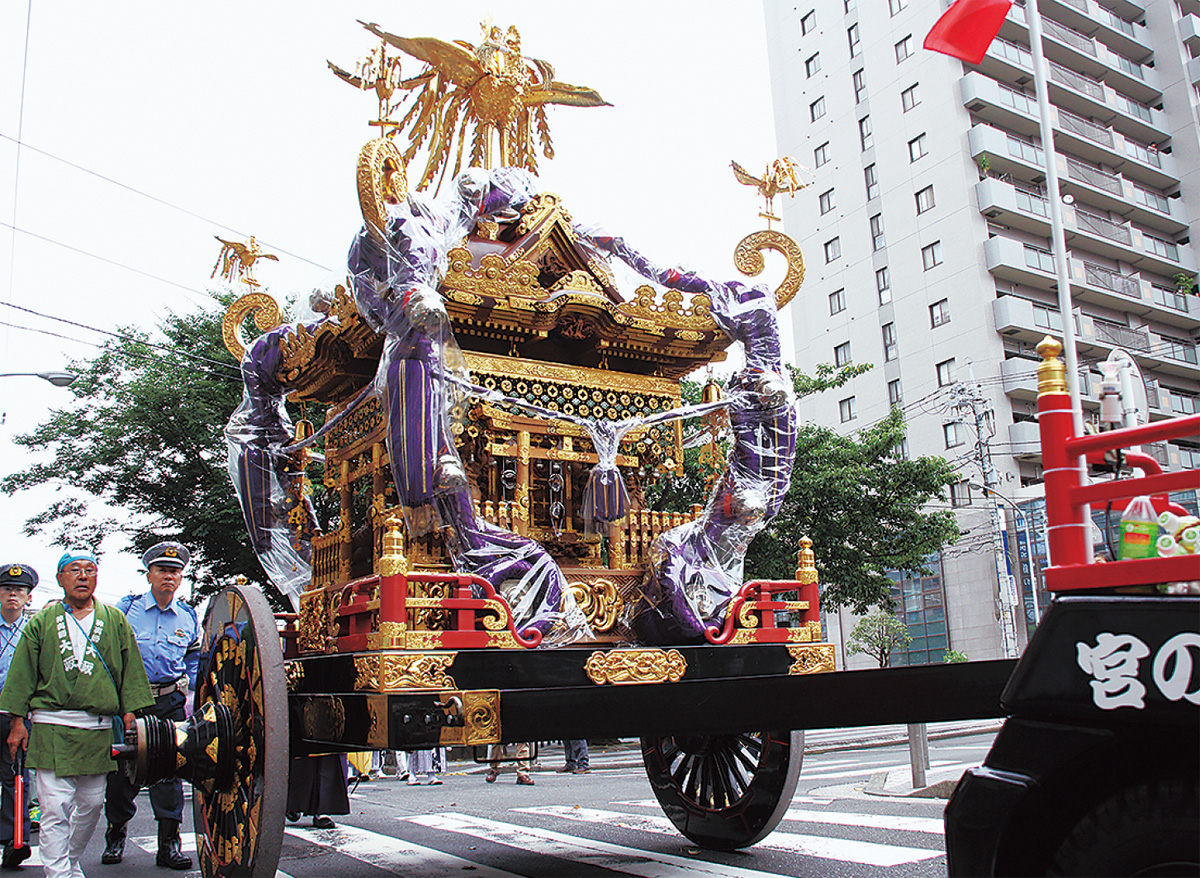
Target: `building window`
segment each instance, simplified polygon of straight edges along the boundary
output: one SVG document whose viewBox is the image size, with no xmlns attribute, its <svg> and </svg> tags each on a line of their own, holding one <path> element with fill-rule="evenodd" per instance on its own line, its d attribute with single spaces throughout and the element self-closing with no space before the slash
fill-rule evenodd
<svg viewBox="0 0 1200 878">
<path fill-rule="evenodd" d="M 816 25 L 816 17 L 815 10 L 811 10 L 803 16 L 800 21 L 801 36 L 806 35 L 815 29 Z"/>
<path fill-rule="evenodd" d="M 856 9 L 856 0 L 844 0 L 844 8 L 845 14 L 848 14 Z"/>
<path fill-rule="evenodd" d="M 940 362 L 936 366 L 937 382 L 939 387 L 944 387 L 954 382 L 954 378 L 955 358 L 950 359 Z"/>
<path fill-rule="evenodd" d="M 885 361 L 890 361 L 898 357 L 898 349 L 897 336 L 894 323 L 890 322 L 882 326 L 882 336 L 884 357 Z"/>
<path fill-rule="evenodd" d="M 819 210 L 822 215 L 832 210 L 835 206 L 834 193 L 834 189 L 830 189 L 823 193 L 819 197 Z"/>
<path fill-rule="evenodd" d="M 909 460 L 909 444 L 907 436 L 904 436 L 894 449 L 895 455 L 898 459 L 905 460 Z"/>
<path fill-rule="evenodd" d="M 961 481 L 950 485 L 950 499 L 952 507 L 959 507 L 971 505 L 971 490 L 969 482 Z M 958 426 L 952 424 L 944 426 Z"/>
<path fill-rule="evenodd" d="M 810 116 L 812 121 L 815 121 L 824 116 L 826 112 L 824 96 L 822 96 L 812 103 L 810 105 Z"/>
<path fill-rule="evenodd" d="M 858 24 L 854 24 L 849 27 L 847 31 L 850 53 L 850 57 L 854 57 L 858 54 L 860 43 Z"/>
<path fill-rule="evenodd" d="M 850 344 L 848 341 L 838 345 L 833 349 L 834 357 L 834 365 L 839 368 L 848 365 L 851 361 Z"/>
<path fill-rule="evenodd" d="M 904 112 L 909 111 L 919 103 L 919 99 L 917 93 L 918 85 L 915 84 L 901 92 L 902 104 L 902 108 Z"/>
<path fill-rule="evenodd" d="M 890 272 L 888 267 L 885 266 L 875 271 L 876 283 L 880 305 L 886 304 L 892 301 L 892 295 L 890 285 Z"/>
<path fill-rule="evenodd" d="M 837 314 L 846 309 L 845 293 L 845 289 L 843 288 L 835 291 L 829 295 L 829 311 L 830 315 Z"/>
<path fill-rule="evenodd" d="M 854 72 L 852 78 L 855 95 L 855 103 L 861 103 L 867 97 L 864 71 L 860 70 Z"/>
<path fill-rule="evenodd" d="M 853 420 L 857 417 L 856 412 L 856 404 L 855 397 L 851 396 L 840 401 L 839 406 L 840 421 L 843 423 Z"/>
<path fill-rule="evenodd" d="M 927 154 L 926 143 L 926 135 L 923 133 L 908 142 L 908 146 L 910 157 L 910 163 L 916 161 Z"/>
<path fill-rule="evenodd" d="M 814 167 L 820 167 L 827 163 L 829 159 L 829 143 L 825 142 L 814 149 Z"/>
<path fill-rule="evenodd" d="M 841 256 L 840 237 L 835 237 L 824 244 L 825 261 L 828 263 L 833 261 Z"/>
<path fill-rule="evenodd" d="M 866 196 L 868 201 L 878 197 L 879 193 L 879 186 L 876 165 L 873 163 L 864 168 L 864 178 L 866 189 Z"/>
<path fill-rule="evenodd" d="M 893 17 L 906 7 L 908 0 L 889 0 L 889 5 L 890 13 Z"/>
<path fill-rule="evenodd" d="M 947 449 L 956 447 L 965 444 L 961 434 L 961 424 L 957 422 L 951 422 L 943 425 L 945 445 Z"/>
<path fill-rule="evenodd" d="M 812 56 L 805 61 L 806 78 L 810 78 L 818 72 L 821 68 L 819 56 L 819 53 Z"/>
<path fill-rule="evenodd" d="M 902 402 L 902 396 L 901 383 L 900 379 L 894 379 L 887 383 L 888 396 L 889 400 L 889 405 L 894 407 L 899 406 Z"/>
<path fill-rule="evenodd" d="M 928 568 L 938 572 L 932 575 L 904 578 L 898 572 L 888 572 L 893 581 L 891 593 L 897 607 L 897 615 L 904 621 L 912 640 L 905 648 L 892 651 L 889 664 L 894 667 L 941 663 L 950 644 L 947 629 L 945 596 L 938 555 L 925 559 Z"/>
<path fill-rule="evenodd" d="M 858 124 L 860 139 L 861 149 L 865 151 L 873 146 L 873 133 L 870 115 L 860 118 Z"/>
<path fill-rule="evenodd" d="M 950 322 L 950 314 L 948 304 L 948 299 L 943 299 L 934 303 L 929 307 L 931 323 L 931 327 L 937 327 Z"/>
<path fill-rule="evenodd" d="M 917 213 L 920 214 L 934 207 L 935 203 L 933 186 L 930 185 L 915 193 L 916 207 Z"/>
<path fill-rule="evenodd" d="M 921 249 L 923 266 L 926 271 L 942 263 L 942 259 L 940 241 L 937 241 Z"/>
<path fill-rule="evenodd" d="M 885 246 L 885 239 L 882 216 L 881 214 L 876 214 L 871 216 L 869 221 L 872 241 L 873 251 L 877 251 L 881 249 Z"/>
<path fill-rule="evenodd" d="M 911 35 L 908 35 L 894 45 L 896 61 L 899 63 L 905 60 L 913 54 L 913 43 Z"/>
</svg>

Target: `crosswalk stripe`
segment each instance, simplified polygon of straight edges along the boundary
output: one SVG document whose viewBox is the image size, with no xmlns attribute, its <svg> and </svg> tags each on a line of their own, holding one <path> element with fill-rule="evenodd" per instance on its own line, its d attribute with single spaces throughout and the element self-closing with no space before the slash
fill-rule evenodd
<svg viewBox="0 0 1200 878">
<path fill-rule="evenodd" d="M 156 853 L 158 848 L 158 843 L 157 836 L 130 836 L 129 840 L 145 851 Z M 192 832 L 180 832 L 181 848 L 185 854 L 194 854 L 196 850 L 196 845 L 195 834 Z"/>
<path fill-rule="evenodd" d="M 417 875 L 427 878 L 460 878 L 467 870 L 477 878 L 518 878 L 514 874 L 407 841 L 360 828 L 342 825 L 332 830 L 318 830 L 299 827 L 287 827 L 288 834 L 313 844 L 327 847 L 367 864 L 398 874 Z"/>
<path fill-rule="evenodd" d="M 804 780 L 824 779 L 833 779 L 851 777 L 866 776 L 884 771 L 890 771 L 909 768 L 909 763 L 894 763 L 890 764 L 864 765 L 857 769 L 826 772 L 818 771 L 801 773 Z M 967 768 L 979 764 L 971 762 L 956 762 L 949 760 L 933 760 L 930 764 L 931 769 Z"/>
<path fill-rule="evenodd" d="M 775 831 L 754 847 L 790 852 L 825 859 L 853 862 L 874 866 L 887 867 L 929 859 L 942 856 L 942 851 L 819 836 L 795 834 Z M 602 810 L 561 806 L 541 806 L 514 810 L 529 813 L 591 823 L 613 824 L 655 833 L 678 835 L 678 831 L 666 817 L 649 817 Z"/>
<path fill-rule="evenodd" d="M 789 808 L 783 819 L 814 823 L 821 823 L 893 830 L 921 832 L 944 835 L 944 824 L 942 818 L 930 818 L 855 812 L 827 811 L 818 811 L 807 809 Z M 658 800 L 637 800 L 613 801 L 613 805 L 661 809 Z M 803 804 L 829 805 L 834 799 L 796 796 L 792 801 Z"/>
<path fill-rule="evenodd" d="M 542 829 L 506 823 L 459 813 L 447 813 L 438 815 L 423 815 L 399 819 L 431 828 L 458 833 L 537 854 L 595 866 L 614 872 L 653 878 L 778 878 L 778 874 L 746 869 L 721 863 L 713 863 L 607 843 L 592 839 L 568 835 Z"/>
</svg>

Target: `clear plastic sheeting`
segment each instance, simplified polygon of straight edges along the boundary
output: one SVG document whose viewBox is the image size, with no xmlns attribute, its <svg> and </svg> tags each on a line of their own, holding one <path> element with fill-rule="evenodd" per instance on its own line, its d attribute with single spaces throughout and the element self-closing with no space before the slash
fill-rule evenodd
<svg viewBox="0 0 1200 878">
<path fill-rule="evenodd" d="M 700 518 L 661 534 L 652 547 L 650 565 L 640 600 L 629 609 L 627 621 L 641 641 L 657 645 L 702 641 L 706 628 L 721 626 L 730 600 L 743 585 L 744 554 L 751 540 L 779 510 L 788 487 L 795 455 L 796 417 L 794 394 L 783 372 L 775 298 L 765 286 L 749 286 L 739 281 L 719 282 L 679 268 L 661 268 L 619 238 L 594 228 L 576 226 L 577 234 L 599 254 L 617 257 L 644 277 L 675 290 L 709 296 L 713 318 L 724 332 L 744 346 L 747 365 L 730 380 L 728 402 L 733 441 L 723 474 L 710 497 Z"/>
<path fill-rule="evenodd" d="M 510 222 L 537 190 L 528 172 L 507 168 L 490 171 L 472 169 L 458 177 L 446 198 L 430 201 L 415 194 L 391 209 L 386 229 L 364 228 L 350 247 L 348 266 L 357 310 L 386 339 L 373 383 L 339 414 L 343 418 L 369 396 L 379 398 L 388 426 L 386 438 L 395 490 L 411 536 L 437 530 L 457 571 L 486 578 L 511 605 L 518 632 L 540 631 L 543 646 L 562 645 L 592 636 L 584 614 L 574 602 L 560 568 L 540 544 L 477 517 L 463 465 L 451 436 L 450 411 L 468 396 L 481 397 L 550 419 L 569 420 L 588 429 L 599 459 L 589 478 L 584 504 L 589 521 L 618 521 L 628 512 L 629 498 L 615 461 L 622 437 L 632 429 L 729 406 L 733 442 L 725 471 L 699 520 L 663 533 L 654 547 L 643 598 L 629 610 L 628 620 L 639 638 L 654 645 L 702 640 L 705 627 L 721 625 L 728 602 L 741 586 L 744 554 L 751 539 L 779 509 L 790 478 L 796 435 L 794 398 L 782 369 L 774 296 L 764 287 L 710 280 L 698 274 L 655 266 L 621 239 L 577 225 L 580 240 L 602 259 L 617 257 L 640 276 L 677 290 L 708 295 L 717 326 L 745 347 L 746 367 L 734 376 L 726 400 L 616 422 L 567 416 L 471 384 L 437 286 L 447 266 L 448 254 L 481 219 Z M 284 326 L 261 336 L 247 351 L 242 364 L 246 387 L 244 401 L 229 422 L 230 468 L 255 549 L 272 580 L 296 602 L 311 578 L 308 537 L 314 525 L 302 478 L 303 449 L 325 431 L 296 442 L 282 401 L 287 390 L 277 379 Z M 313 309 L 327 313 L 329 304 L 314 294 Z"/>
</svg>

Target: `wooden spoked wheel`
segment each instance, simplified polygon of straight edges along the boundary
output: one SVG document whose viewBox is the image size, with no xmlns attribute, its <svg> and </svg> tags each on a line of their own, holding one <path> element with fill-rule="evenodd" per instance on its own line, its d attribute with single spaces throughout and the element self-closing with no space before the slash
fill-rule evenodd
<svg viewBox="0 0 1200 878">
<path fill-rule="evenodd" d="M 643 758 L 649 780 L 663 811 L 681 833 L 703 849 L 731 850 L 752 845 L 770 833 L 784 816 L 794 794 L 803 758 L 803 731 L 780 731 L 776 732 L 746 732 L 722 735 L 689 735 L 641 738 Z"/>
<path fill-rule="evenodd" d="M 272 609 L 262 592 L 250 586 L 232 586 L 212 598 L 205 619 L 201 664 L 195 692 L 195 710 L 200 712 L 209 700 L 233 710 L 236 766 L 232 782 L 220 788 L 212 779 L 194 785 L 193 797 L 198 859 L 205 878 L 240 876 L 275 876 L 280 854 L 286 806 L 289 758 L 287 690 L 280 641 Z"/>
</svg>

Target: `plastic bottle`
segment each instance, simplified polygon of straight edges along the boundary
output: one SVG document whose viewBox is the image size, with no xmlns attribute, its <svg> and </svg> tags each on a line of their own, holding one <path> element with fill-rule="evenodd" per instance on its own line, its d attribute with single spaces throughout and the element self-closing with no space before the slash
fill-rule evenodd
<svg viewBox="0 0 1200 878">
<path fill-rule="evenodd" d="M 1126 507 L 1120 520 L 1118 558 L 1122 560 L 1156 557 L 1156 540 L 1158 533 L 1158 520 L 1149 497 L 1140 496 L 1132 499 Z"/>
</svg>

